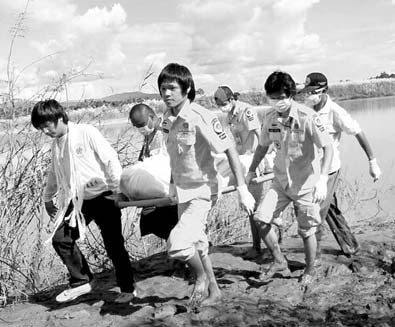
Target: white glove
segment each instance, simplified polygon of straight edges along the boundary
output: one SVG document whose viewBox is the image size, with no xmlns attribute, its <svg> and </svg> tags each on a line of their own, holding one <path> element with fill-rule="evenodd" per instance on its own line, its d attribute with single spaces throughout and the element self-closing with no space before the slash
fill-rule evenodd
<svg viewBox="0 0 395 327">
<path fill-rule="evenodd" d="M 327 186 L 328 176 L 326 175 L 320 175 L 320 176 L 317 182 L 314 187 L 313 194 L 313 203 L 319 202 L 317 203 L 319 203 L 325 200 L 327 193 Z"/>
<path fill-rule="evenodd" d="M 174 183 L 170 183 L 169 186 L 169 197 L 173 203 L 177 203 L 178 202 L 177 195 L 176 187 Z"/>
<path fill-rule="evenodd" d="M 248 190 L 247 185 L 245 184 L 242 185 L 237 187 L 237 190 L 239 194 L 239 200 L 242 208 L 246 210 L 248 214 L 249 215 L 250 215 L 254 212 L 255 200 L 254 198 Z"/>
<path fill-rule="evenodd" d="M 254 172 L 248 171 L 247 175 L 246 176 L 246 184 L 249 185 L 251 183 L 252 179 L 256 177 L 256 172 Z"/>
<path fill-rule="evenodd" d="M 381 174 L 381 170 L 377 163 L 377 162 L 376 158 L 369 160 L 369 170 L 370 174 L 374 180 L 374 182 L 378 180 L 380 178 Z"/>
</svg>

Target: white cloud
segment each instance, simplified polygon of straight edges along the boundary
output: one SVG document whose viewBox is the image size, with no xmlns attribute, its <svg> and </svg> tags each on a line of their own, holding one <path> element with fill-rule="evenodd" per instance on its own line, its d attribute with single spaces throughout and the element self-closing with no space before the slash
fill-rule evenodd
<svg viewBox="0 0 395 327">
<path fill-rule="evenodd" d="M 60 76 L 64 73 L 81 70 L 89 64 L 88 72 L 98 76 L 75 84 L 69 91 L 79 96 L 76 86 L 84 85 L 85 97 L 97 96 L 95 89 L 103 92 L 120 91 L 135 89 L 139 86 L 146 71 L 151 64 L 155 73 L 146 90 L 151 93 L 156 86 L 156 76 L 168 62 L 178 62 L 187 65 L 194 74 L 197 84 L 208 90 L 214 89 L 218 84 L 231 83 L 239 90 L 263 84 L 263 75 L 275 67 L 291 67 L 325 55 L 325 48 L 318 35 L 305 33 L 306 12 L 320 0 L 246 0 L 239 2 L 228 0 L 194 0 L 180 2 L 177 8 L 173 8 L 174 21 L 170 22 L 151 22 L 128 25 L 128 15 L 133 15 L 118 3 L 103 7 L 96 6 L 79 13 L 77 0 L 32 0 L 29 13 L 31 30 L 37 34 L 28 42 L 35 57 L 45 56 L 51 53 L 59 52 L 56 56 L 40 63 L 29 74 L 37 74 L 36 79 L 29 78 L 27 84 L 35 82 L 48 82 L 55 72 Z M 14 0 L 14 6 L 20 8 L 24 1 Z"/>
<path fill-rule="evenodd" d="M 125 23 L 127 15 L 125 11 L 122 6 L 118 4 L 114 4 L 110 11 L 105 7 L 101 8 L 95 7 L 88 10 L 84 15 L 76 17 L 73 21 L 74 28 L 78 29 L 82 32 L 89 34 L 99 33 L 106 32 L 111 32 L 115 33 L 120 32 L 126 28 L 126 24 Z"/>
<path fill-rule="evenodd" d="M 321 42 L 317 34 L 307 34 L 305 30 L 306 15 L 308 10 L 320 0 L 246 0 L 241 2 L 218 0 L 195 0 L 183 3 L 179 6 L 183 19 L 182 23 L 189 28 L 189 36 L 192 42 L 188 55 L 190 60 L 202 73 L 211 74 L 219 78 L 217 84 L 231 82 L 236 84 L 238 88 L 247 88 L 252 84 L 257 84 L 258 76 L 251 78 L 254 69 L 267 72 L 274 67 L 287 67 L 312 60 L 325 54 L 325 47 Z M 220 80 L 220 78 L 228 78 L 228 80 Z"/>
</svg>

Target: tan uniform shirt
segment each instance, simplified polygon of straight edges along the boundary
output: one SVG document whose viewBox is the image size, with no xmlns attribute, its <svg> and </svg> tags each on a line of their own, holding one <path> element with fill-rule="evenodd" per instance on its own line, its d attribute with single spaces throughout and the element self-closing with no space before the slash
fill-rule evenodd
<svg viewBox="0 0 395 327">
<path fill-rule="evenodd" d="M 248 104 L 236 100 L 235 108 L 227 114 L 227 120 L 231 132 L 237 146 L 239 154 L 243 154 L 249 151 L 253 152 L 255 150 L 257 143 L 255 139 L 255 135 L 252 131 L 257 129 L 260 130 L 261 126 L 256 111 Z"/>
<path fill-rule="evenodd" d="M 215 114 L 195 103 L 190 103 L 188 100 L 175 118 L 171 110 L 166 113 L 162 128 L 164 133 L 168 132 L 166 139 L 167 150 L 170 157 L 171 172 L 176 189 L 179 203 L 184 203 L 198 197 L 210 198 L 211 194 L 218 192 L 218 185 L 217 172 L 215 168 L 214 161 L 211 151 L 218 153 L 223 152 L 233 146 L 231 139 L 224 131 L 220 122 Z"/>
<path fill-rule="evenodd" d="M 324 125 L 316 113 L 311 109 L 305 106 L 292 101 L 292 105 L 288 119 L 284 119 L 273 109 L 267 112 L 262 130 L 260 142 L 261 146 L 268 146 L 273 143 L 277 151 L 277 153 L 274 164 L 274 173 L 276 178 L 284 189 L 288 189 L 292 194 L 302 194 L 311 190 L 317 181 L 320 173 L 320 161 L 321 157 L 319 152 L 321 148 L 332 143 L 331 139 Z"/>
</svg>

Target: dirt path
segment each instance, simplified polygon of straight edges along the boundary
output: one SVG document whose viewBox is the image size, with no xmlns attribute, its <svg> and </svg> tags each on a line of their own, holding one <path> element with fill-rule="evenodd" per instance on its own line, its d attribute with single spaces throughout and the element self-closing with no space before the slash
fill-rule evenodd
<svg viewBox="0 0 395 327">
<path fill-rule="evenodd" d="M 362 245 L 360 253 L 356 256 L 348 258 L 340 254 L 331 235 L 327 234 L 324 239 L 323 263 L 318 269 L 317 278 L 311 286 L 304 290 L 299 289 L 298 278 L 303 270 L 304 257 L 301 238 L 288 236 L 281 245 L 288 259 L 291 273 L 285 276 L 279 275 L 269 282 L 261 282 L 258 278 L 261 269 L 268 266 L 270 259 L 266 254 L 263 259 L 253 261 L 242 258 L 250 245 L 246 243 L 212 247 L 210 255 L 212 259 L 218 281 L 223 293 L 223 299 L 216 306 L 191 309 L 187 307 L 186 300 L 191 291 L 190 278 L 188 272 L 183 266 L 174 264 L 162 253 L 140 261 L 135 265 L 139 272 L 137 285 L 138 297 L 131 305 L 116 305 L 111 302 L 117 296 L 113 275 L 110 271 L 97 276 L 98 283 L 95 291 L 69 304 L 59 305 L 53 301 L 54 296 L 63 289 L 58 287 L 42 293 L 28 302 L 0 308 L 0 326 L 92 326 L 96 327 L 107 326 L 270 326 L 395 326 L 395 227 L 392 221 L 378 227 L 369 229 L 361 228 L 357 235 Z"/>
</svg>

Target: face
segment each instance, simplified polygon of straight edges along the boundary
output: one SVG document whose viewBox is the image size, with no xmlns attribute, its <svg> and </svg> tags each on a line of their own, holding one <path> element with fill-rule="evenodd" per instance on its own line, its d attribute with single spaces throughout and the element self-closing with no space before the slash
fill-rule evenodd
<svg viewBox="0 0 395 327">
<path fill-rule="evenodd" d="M 232 103 L 230 101 L 226 101 L 223 103 L 219 104 L 217 103 L 218 108 L 222 111 L 222 112 L 227 113 L 231 111 L 233 107 Z"/>
<path fill-rule="evenodd" d="M 67 125 L 63 123 L 62 119 L 59 119 L 58 122 L 54 122 L 50 121 L 44 123 L 40 125 L 39 130 L 40 130 L 46 135 L 52 138 L 59 138 L 66 134 L 67 132 Z"/>
<path fill-rule="evenodd" d="M 180 86 L 177 81 L 171 81 L 173 82 L 165 81 L 161 84 L 160 89 L 160 93 L 163 100 L 167 106 L 167 107 L 174 108 L 179 106 L 184 102 L 186 101 L 189 90 L 187 90 L 186 94 L 183 94 L 182 90 Z"/>
<path fill-rule="evenodd" d="M 147 122 L 139 126 L 137 126 L 135 125 L 140 133 L 144 136 L 148 136 L 150 134 L 154 131 L 154 124 L 151 117 L 148 117 L 148 118 Z"/>
<path fill-rule="evenodd" d="M 282 113 L 286 112 L 287 111 L 291 108 L 291 98 L 286 95 L 282 90 L 281 92 L 279 92 L 268 95 L 269 99 L 269 103 L 277 112 Z"/>
<path fill-rule="evenodd" d="M 305 94 L 305 99 L 306 105 L 313 107 L 317 105 L 321 102 L 322 99 L 323 89 L 316 89 L 318 90 L 313 90 Z"/>
</svg>

